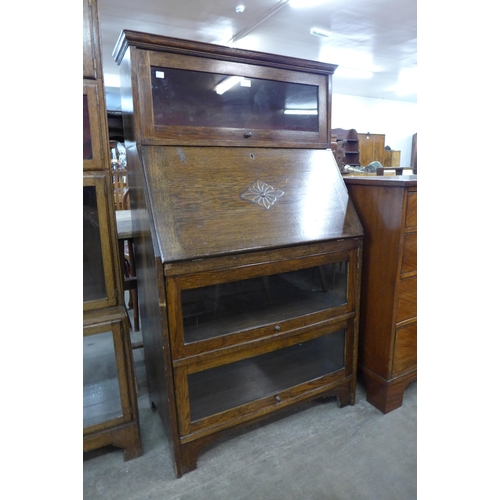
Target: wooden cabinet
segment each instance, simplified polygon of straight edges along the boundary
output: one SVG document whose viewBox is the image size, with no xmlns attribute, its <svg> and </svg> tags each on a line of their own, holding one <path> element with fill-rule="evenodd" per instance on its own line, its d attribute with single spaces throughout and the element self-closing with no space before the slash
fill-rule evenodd
<svg viewBox="0 0 500 500">
<path fill-rule="evenodd" d="M 125 461 L 142 454 L 139 430 L 137 399 L 129 333 L 129 321 L 123 302 L 123 275 L 120 265 L 108 149 L 108 143 L 100 51 L 97 1 L 83 0 L 83 177 L 83 450 L 88 451 L 111 444 L 123 448 Z"/>
<path fill-rule="evenodd" d="M 385 141 L 385 134 L 358 133 L 358 138 L 360 154 L 360 163 L 362 167 L 365 167 L 373 161 L 377 161 L 384 165 Z"/>
<path fill-rule="evenodd" d="M 345 129 L 337 128 L 331 130 L 332 138 L 335 138 L 336 148 L 332 147 L 332 151 L 335 149 L 340 153 L 336 157 L 337 163 L 341 171 L 343 171 L 346 164 L 355 167 L 360 167 L 360 156 L 358 136 L 357 131 L 353 129 Z"/>
<path fill-rule="evenodd" d="M 365 234 L 360 319 L 359 368 L 366 383 L 368 401 L 386 414 L 402 405 L 405 386 L 417 379 L 417 175 L 389 177 L 344 177 L 350 195 L 363 226 Z"/>
<path fill-rule="evenodd" d="M 383 166 L 388 168 L 391 167 L 399 167 L 400 163 L 401 151 L 391 150 L 385 150 L 384 153 L 384 157 Z"/>
<path fill-rule="evenodd" d="M 355 403 L 358 313 L 362 229 L 330 150 L 330 82 L 335 66 L 135 32 L 123 32 L 113 53 L 122 70 L 124 101 L 131 104 L 124 116 L 133 224 L 136 235 L 136 265 L 148 387 L 152 407 L 157 410 L 171 440 L 177 477 L 194 469 L 201 449 L 223 434 L 309 400 L 325 396 L 336 396 L 341 406 Z M 236 75 L 236 84 L 224 92 L 218 86 Z M 312 110 L 310 115 L 284 113 L 292 109 Z"/>
<path fill-rule="evenodd" d="M 123 307 L 116 307 L 86 312 L 83 319 L 83 452 L 89 451 L 109 445 L 113 445 L 123 449 L 124 460 L 136 458 L 142 453 L 138 418 L 138 412 L 133 361 L 130 343 L 128 317 Z"/>
</svg>

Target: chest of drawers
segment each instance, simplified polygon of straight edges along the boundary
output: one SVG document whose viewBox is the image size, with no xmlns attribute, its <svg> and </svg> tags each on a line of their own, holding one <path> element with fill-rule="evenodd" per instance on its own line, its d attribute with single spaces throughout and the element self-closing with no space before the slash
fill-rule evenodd
<svg viewBox="0 0 500 500">
<path fill-rule="evenodd" d="M 417 175 L 383 177 L 343 177 L 364 229 L 363 275 L 361 293 L 360 320 L 359 370 L 366 383 L 368 401 L 386 414 L 402 405 L 405 386 L 417 379 Z"/>
</svg>

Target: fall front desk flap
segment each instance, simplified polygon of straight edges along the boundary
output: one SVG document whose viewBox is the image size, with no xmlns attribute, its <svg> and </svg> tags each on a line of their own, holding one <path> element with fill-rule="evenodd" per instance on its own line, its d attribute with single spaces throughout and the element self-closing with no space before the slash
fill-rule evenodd
<svg viewBox="0 0 500 500">
<path fill-rule="evenodd" d="M 214 147 L 158 146 L 147 146 L 142 149 L 143 165 L 150 204 L 162 261 L 169 262 L 300 244 L 362 235 L 362 227 L 349 197 L 343 180 L 330 150 Z"/>
</svg>

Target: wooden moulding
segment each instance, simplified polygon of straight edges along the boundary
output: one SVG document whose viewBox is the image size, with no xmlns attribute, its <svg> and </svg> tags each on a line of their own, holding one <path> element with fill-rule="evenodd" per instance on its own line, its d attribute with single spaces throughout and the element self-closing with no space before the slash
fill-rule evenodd
<svg viewBox="0 0 500 500">
<path fill-rule="evenodd" d="M 112 56 L 119 66 L 127 50 L 131 46 L 146 50 L 162 51 L 190 55 L 197 55 L 217 59 L 255 64 L 275 68 L 281 68 L 328 75 L 333 74 L 338 65 L 291 57 L 252 51 L 244 49 L 231 48 L 224 46 L 146 33 L 130 30 L 123 30 L 120 35 L 113 51 Z"/>
</svg>

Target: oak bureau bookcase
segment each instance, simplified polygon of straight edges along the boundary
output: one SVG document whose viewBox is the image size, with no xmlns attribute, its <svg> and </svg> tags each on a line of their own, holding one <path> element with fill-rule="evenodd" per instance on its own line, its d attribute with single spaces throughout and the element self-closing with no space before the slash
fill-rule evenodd
<svg viewBox="0 0 500 500">
<path fill-rule="evenodd" d="M 330 149 L 331 79 L 337 66 L 124 30 L 116 44 L 114 57 L 121 70 L 122 108 L 124 118 L 134 232 L 139 236 L 136 243 L 138 283 L 147 377 L 151 404 L 159 413 L 173 446 L 176 476 L 195 469 L 201 448 L 226 432 L 257 421 L 281 409 L 321 397 L 336 396 L 341 407 L 355 402 L 357 344 L 362 228 Z"/>
</svg>

